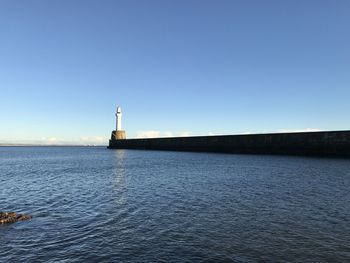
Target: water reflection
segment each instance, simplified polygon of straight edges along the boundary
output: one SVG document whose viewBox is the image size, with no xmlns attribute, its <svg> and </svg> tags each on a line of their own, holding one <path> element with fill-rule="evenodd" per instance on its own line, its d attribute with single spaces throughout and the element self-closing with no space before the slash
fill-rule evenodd
<svg viewBox="0 0 350 263">
<path fill-rule="evenodd" d="M 117 205 L 122 205 L 126 203 L 126 196 L 125 175 L 125 150 L 116 150 L 114 154 L 115 159 L 113 173 L 113 179 L 114 177 L 113 184 L 113 188 L 115 192 L 116 200 Z"/>
</svg>

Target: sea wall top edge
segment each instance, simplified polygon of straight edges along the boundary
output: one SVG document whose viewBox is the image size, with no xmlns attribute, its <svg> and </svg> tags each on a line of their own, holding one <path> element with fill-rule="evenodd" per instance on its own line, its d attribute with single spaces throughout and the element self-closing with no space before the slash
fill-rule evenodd
<svg viewBox="0 0 350 263">
<path fill-rule="evenodd" d="M 307 135 L 320 134 L 341 133 L 350 133 L 350 130 L 336 130 L 332 131 L 317 131 L 297 132 L 278 132 L 264 133 L 244 134 L 235 134 L 217 135 L 213 135 L 195 136 L 191 136 L 171 137 L 162 137 L 142 138 L 131 138 L 125 139 L 129 141 L 134 140 L 149 140 L 168 139 L 179 139 L 190 138 L 188 139 L 195 138 L 209 138 L 207 137 L 214 138 L 220 138 L 236 136 L 239 137 L 259 136 L 263 136 L 276 135 L 276 136 L 281 135 Z"/>
</svg>

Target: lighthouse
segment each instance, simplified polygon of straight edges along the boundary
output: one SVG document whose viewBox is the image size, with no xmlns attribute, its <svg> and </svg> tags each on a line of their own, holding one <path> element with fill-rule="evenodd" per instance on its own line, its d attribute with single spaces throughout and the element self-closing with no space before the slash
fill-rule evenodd
<svg viewBox="0 0 350 263">
<path fill-rule="evenodd" d="M 124 130 L 122 130 L 122 125 L 121 120 L 122 116 L 121 107 L 119 106 L 117 106 L 115 115 L 116 117 L 116 130 L 112 131 L 111 140 L 119 140 L 126 139 L 126 135 Z"/>
<path fill-rule="evenodd" d="M 116 112 L 115 116 L 116 114 L 116 131 L 120 131 L 122 130 L 121 121 L 122 114 L 121 111 L 121 107 L 117 106 Z"/>
</svg>

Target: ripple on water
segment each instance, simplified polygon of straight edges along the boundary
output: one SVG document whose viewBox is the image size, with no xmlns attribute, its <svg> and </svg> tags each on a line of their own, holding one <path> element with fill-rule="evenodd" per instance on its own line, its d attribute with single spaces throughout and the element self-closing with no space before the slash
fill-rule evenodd
<svg viewBox="0 0 350 263">
<path fill-rule="evenodd" d="M 8 225 L 0 226 L 1 261 L 8 262 L 20 259 L 24 262 L 109 262 L 113 261 L 130 262 L 329 262 L 350 262 L 350 194 L 350 162 L 346 160 L 288 157 L 140 151 L 112 151 L 97 147 L 0 147 L 0 181 L 2 192 L 0 196 L 1 210 L 32 214 L 33 220 Z"/>
</svg>

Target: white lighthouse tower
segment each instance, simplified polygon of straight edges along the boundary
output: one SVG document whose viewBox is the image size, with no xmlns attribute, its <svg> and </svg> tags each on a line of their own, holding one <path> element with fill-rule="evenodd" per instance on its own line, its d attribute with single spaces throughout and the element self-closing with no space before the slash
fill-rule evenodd
<svg viewBox="0 0 350 263">
<path fill-rule="evenodd" d="M 122 130 L 121 121 L 122 114 L 121 111 L 121 107 L 119 106 L 117 106 L 116 112 L 115 116 L 116 114 L 116 131 L 120 131 Z"/>
<path fill-rule="evenodd" d="M 117 106 L 115 115 L 116 117 L 116 130 L 112 132 L 111 140 L 117 140 L 126 139 L 126 135 L 124 130 L 122 130 L 122 125 L 121 120 L 122 116 L 121 107 L 119 106 Z"/>
</svg>

